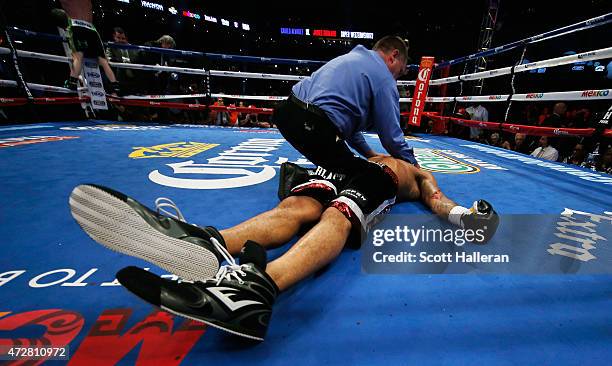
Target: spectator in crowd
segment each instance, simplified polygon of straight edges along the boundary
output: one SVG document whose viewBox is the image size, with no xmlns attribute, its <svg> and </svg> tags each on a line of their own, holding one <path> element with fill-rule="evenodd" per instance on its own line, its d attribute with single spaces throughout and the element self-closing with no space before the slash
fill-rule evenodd
<svg viewBox="0 0 612 366">
<path fill-rule="evenodd" d="M 475 103 L 464 110 L 469 114 L 469 119 L 477 121 L 481 121 L 485 122 L 489 120 L 488 110 L 483 106 L 479 103 Z M 481 132 L 481 128 L 470 127 L 470 139 L 475 141 L 479 139 L 479 136 Z"/>
<path fill-rule="evenodd" d="M 426 123 L 424 128 L 423 133 L 432 134 L 434 129 L 434 123 L 433 119 L 429 118 L 426 118 L 425 121 Z"/>
<path fill-rule="evenodd" d="M 268 128 L 272 127 L 272 126 L 271 122 L 265 121 L 260 121 L 258 116 L 258 122 L 256 123 L 256 127 L 263 128 Z"/>
<path fill-rule="evenodd" d="M 553 110 L 553 114 L 549 116 L 542 122 L 541 127 L 553 127 L 557 128 L 562 127 L 566 127 L 568 123 L 566 118 L 567 106 L 564 102 L 559 102 L 554 105 Z"/>
<path fill-rule="evenodd" d="M 243 119 L 238 124 L 242 127 L 259 127 L 258 114 L 254 113 L 245 113 Z M 255 106 L 254 105 L 250 105 L 247 107 L 251 108 L 255 108 Z"/>
<path fill-rule="evenodd" d="M 544 159 L 546 160 L 557 161 L 559 154 L 555 148 L 549 144 L 549 138 L 546 136 L 541 136 L 539 140 L 539 147 L 534 150 L 531 154 L 532 156 Z"/>
<path fill-rule="evenodd" d="M 578 165 L 578 166 L 582 166 L 584 162 L 586 157 L 586 153 L 584 144 L 580 143 L 579 143 L 577 144 L 576 144 L 571 155 L 572 156 L 566 157 L 563 161 L 564 163 Z"/>
<path fill-rule="evenodd" d="M 131 63 L 134 57 L 134 53 L 132 50 L 112 47 L 107 47 L 106 52 L 108 59 L 113 62 L 127 63 Z M 127 45 L 129 44 L 127 36 L 124 30 L 120 27 L 114 27 L 113 29 L 112 38 L 114 43 L 120 45 Z"/>
<path fill-rule="evenodd" d="M 526 125 L 537 125 L 538 123 L 539 110 L 536 104 L 535 103 L 533 104 L 527 104 L 525 107 L 523 119 Z"/>
<path fill-rule="evenodd" d="M 151 88 L 149 92 L 153 94 L 163 94 L 168 87 L 172 74 L 177 74 L 160 71 L 153 73 L 153 79 L 148 80 L 149 88 Z M 149 64 L 153 64 L 159 66 L 174 66 L 174 58 L 173 56 L 161 53 L 155 53 L 143 51 L 139 56 L 140 63 Z M 145 46 L 169 49 L 176 47 L 175 41 L 170 35 L 165 35 L 154 41 L 145 42 Z M 178 73 L 175 78 L 178 79 Z"/>
<path fill-rule="evenodd" d="M 121 85 L 124 94 L 133 94 L 139 91 L 139 85 L 137 85 L 137 80 L 135 70 L 124 68 L 118 68 L 116 71 L 116 76 Z M 125 49 L 113 47 L 106 47 L 106 54 L 109 61 L 117 63 L 132 63 L 137 61 L 137 51 L 129 49 Z M 114 43 L 120 45 L 129 45 L 127 35 L 121 27 L 113 28 L 112 38 Z"/>
<path fill-rule="evenodd" d="M 235 109 L 236 105 L 232 103 L 228 106 L 231 108 L 229 114 L 229 126 L 237 126 L 240 113 Z M 239 107 L 243 106 L 243 101 L 239 102 Z"/>
<path fill-rule="evenodd" d="M 487 145 L 488 143 L 489 145 L 489 141 L 488 141 L 486 132 L 483 130 L 482 130 L 479 135 L 476 141 L 476 142 Z"/>
<path fill-rule="evenodd" d="M 582 108 L 575 111 L 574 117 L 572 122 L 571 127 L 576 128 L 586 128 L 588 127 L 591 116 L 591 111 L 587 108 Z"/>
<path fill-rule="evenodd" d="M 148 72 L 140 77 L 145 83 L 142 89 L 145 94 L 163 95 L 172 94 L 177 94 L 180 89 L 180 77 L 179 73 L 162 71 L 158 71 L 154 73 Z M 176 66 L 176 56 L 161 53 L 141 52 L 139 55 L 139 63 L 152 64 L 159 66 Z M 177 116 L 182 114 L 180 110 L 174 109 L 157 109 L 151 116 L 151 120 L 159 120 L 161 121 L 172 120 Z M 170 49 L 176 47 L 176 42 L 170 35 L 164 35 L 154 41 L 145 42 L 146 46 Z M 180 99 L 175 102 L 185 102 Z"/>
<path fill-rule="evenodd" d="M 255 113 L 245 113 L 239 121 L 239 127 L 250 127 L 269 128 L 274 126 L 271 122 L 263 121 L 259 121 L 259 114 Z M 249 105 L 248 108 L 258 108 L 254 105 Z"/>
<path fill-rule="evenodd" d="M 598 164 L 596 164 L 596 170 L 602 172 L 609 174 L 612 174 L 612 147 L 609 147 L 606 151 L 605 153 Z"/>
<path fill-rule="evenodd" d="M 469 140 L 470 132 L 469 128 L 460 125 L 456 123 L 450 123 L 449 129 L 449 133 L 451 136 L 466 140 Z M 459 108 L 451 115 L 456 118 L 466 119 L 470 119 L 470 115 L 467 112 L 465 108 Z"/>
<path fill-rule="evenodd" d="M 230 116 L 227 110 L 213 110 L 210 114 L 210 124 L 217 126 L 228 126 L 230 121 Z M 216 102 L 213 103 L 213 106 L 225 106 L 223 98 L 219 97 Z"/>
<path fill-rule="evenodd" d="M 176 43 L 174 39 L 169 35 L 162 35 L 156 42 L 159 46 L 159 47 L 167 49 L 173 49 L 176 47 Z"/>
<path fill-rule="evenodd" d="M 499 133 L 492 133 L 489 140 L 489 145 L 497 147 L 502 147 L 502 141 L 501 141 Z"/>
<path fill-rule="evenodd" d="M 502 146 L 507 149 L 525 154 L 529 154 L 532 150 L 527 136 L 523 133 L 516 133 L 514 136 L 514 141 L 505 140 Z"/>
<path fill-rule="evenodd" d="M 549 108 L 548 107 L 544 107 L 541 111 L 537 118 L 537 124 L 538 126 L 542 126 L 542 125 L 546 119 L 550 116 Z"/>
</svg>

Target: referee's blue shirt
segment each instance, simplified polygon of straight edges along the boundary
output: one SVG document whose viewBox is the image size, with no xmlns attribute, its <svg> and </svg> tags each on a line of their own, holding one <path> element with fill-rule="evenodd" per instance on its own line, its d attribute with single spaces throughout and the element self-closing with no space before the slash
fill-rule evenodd
<svg viewBox="0 0 612 366">
<path fill-rule="evenodd" d="M 358 45 L 351 51 L 328 62 L 307 78 L 294 85 L 292 89 L 294 95 L 301 101 L 315 105 L 322 109 L 339 130 L 342 137 L 356 150 L 364 156 L 371 149 L 360 132 L 375 128 L 383 146 L 391 156 L 416 164 L 412 148 L 407 144 L 400 126 L 399 95 L 396 82 L 388 68 L 377 52 Z"/>
</svg>

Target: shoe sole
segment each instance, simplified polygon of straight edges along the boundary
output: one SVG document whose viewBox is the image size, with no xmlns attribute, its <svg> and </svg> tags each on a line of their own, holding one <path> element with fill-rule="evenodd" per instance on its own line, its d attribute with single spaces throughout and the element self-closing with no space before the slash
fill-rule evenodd
<svg viewBox="0 0 612 366">
<path fill-rule="evenodd" d="M 212 320 L 204 319 L 191 315 L 176 311 L 161 304 L 161 295 L 164 284 L 174 284 L 174 281 L 163 279 L 158 276 L 138 267 L 131 266 L 122 269 L 117 273 L 116 277 L 120 284 L 133 296 L 163 311 L 207 325 L 227 332 L 237 336 L 259 341 L 264 341 L 263 337 L 259 337 L 226 327 Z"/>
<path fill-rule="evenodd" d="M 238 336 L 258 341 L 264 341 L 264 338 L 254 336 L 238 332 L 239 331 L 232 330 L 215 323 L 195 317 L 184 314 L 165 307 L 163 305 L 157 307 L 164 311 L 184 318 L 203 323 L 207 325 L 224 331 L 232 334 Z"/>
<path fill-rule="evenodd" d="M 79 185 L 72 191 L 69 201 L 72 216 L 86 233 L 94 240 L 109 249 L 118 252 L 142 259 L 184 279 L 192 281 L 199 281 L 211 278 L 217 273 L 220 264 L 216 256 L 211 251 L 187 241 L 168 236 L 152 227 L 135 211 L 126 202 L 99 188 L 88 185 Z"/>
</svg>

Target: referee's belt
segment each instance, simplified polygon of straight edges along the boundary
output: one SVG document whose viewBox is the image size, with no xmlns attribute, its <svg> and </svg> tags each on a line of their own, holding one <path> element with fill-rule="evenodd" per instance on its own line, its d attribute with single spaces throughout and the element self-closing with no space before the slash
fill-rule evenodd
<svg viewBox="0 0 612 366">
<path fill-rule="evenodd" d="M 304 110 L 315 114 L 320 117 L 327 119 L 329 118 L 325 112 L 320 108 L 313 104 L 307 103 L 304 102 L 299 99 L 292 93 L 289 97 L 288 100 L 297 105 Z"/>
</svg>

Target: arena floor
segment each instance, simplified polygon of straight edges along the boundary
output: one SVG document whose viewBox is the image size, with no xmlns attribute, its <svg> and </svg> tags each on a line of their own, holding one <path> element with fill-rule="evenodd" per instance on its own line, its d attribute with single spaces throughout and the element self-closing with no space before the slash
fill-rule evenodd
<svg viewBox="0 0 612 366">
<path fill-rule="evenodd" d="M 276 130 L 220 128 L 186 125 L 120 124 L 104 121 L 83 121 L 0 127 L 0 234 L 3 246 L 0 258 L 0 345 L 33 342 L 63 342 L 70 345 L 70 361 L 52 361 L 74 365 L 137 364 L 141 365 L 244 364 L 258 365 L 367 364 L 483 364 L 487 365 L 546 364 L 608 364 L 612 358 L 612 276 L 598 273 L 610 272 L 612 253 L 609 235 L 612 222 L 592 217 L 612 211 L 612 178 L 560 164 L 521 160 L 512 152 L 447 137 L 421 136 L 410 139 L 424 168 L 432 170 L 446 194 L 466 207 L 479 197 L 488 199 L 500 214 L 545 214 L 559 217 L 566 208 L 590 219 L 592 231 L 603 237 L 579 252 L 597 257 L 584 263 L 576 273 L 543 275 L 482 273 L 422 275 L 369 275 L 362 272 L 360 251 L 346 249 L 330 267 L 278 297 L 266 341 L 259 344 L 247 343 L 219 331 L 160 312 L 126 292 L 113 279 L 118 270 L 129 265 L 147 267 L 147 263 L 109 251 L 92 241 L 71 217 L 67 199 L 77 184 L 92 183 L 109 186 L 151 206 L 157 196 L 169 197 L 177 203 L 190 223 L 227 228 L 276 205 L 277 171 L 281 162 L 301 159 Z M 392 213 L 418 214 L 428 212 L 421 203 L 402 203 L 392 208 Z M 241 146 L 260 146 L 270 155 L 255 157 L 240 155 Z M 532 252 L 541 258 L 559 257 L 548 253 L 549 243 L 534 242 Z M 286 247 L 271 251 L 270 258 L 280 255 Z M 369 136 L 370 143 L 380 150 L 378 139 Z M 502 223 L 498 236 L 506 234 Z M 163 274 L 157 267 L 150 271 Z"/>
</svg>

